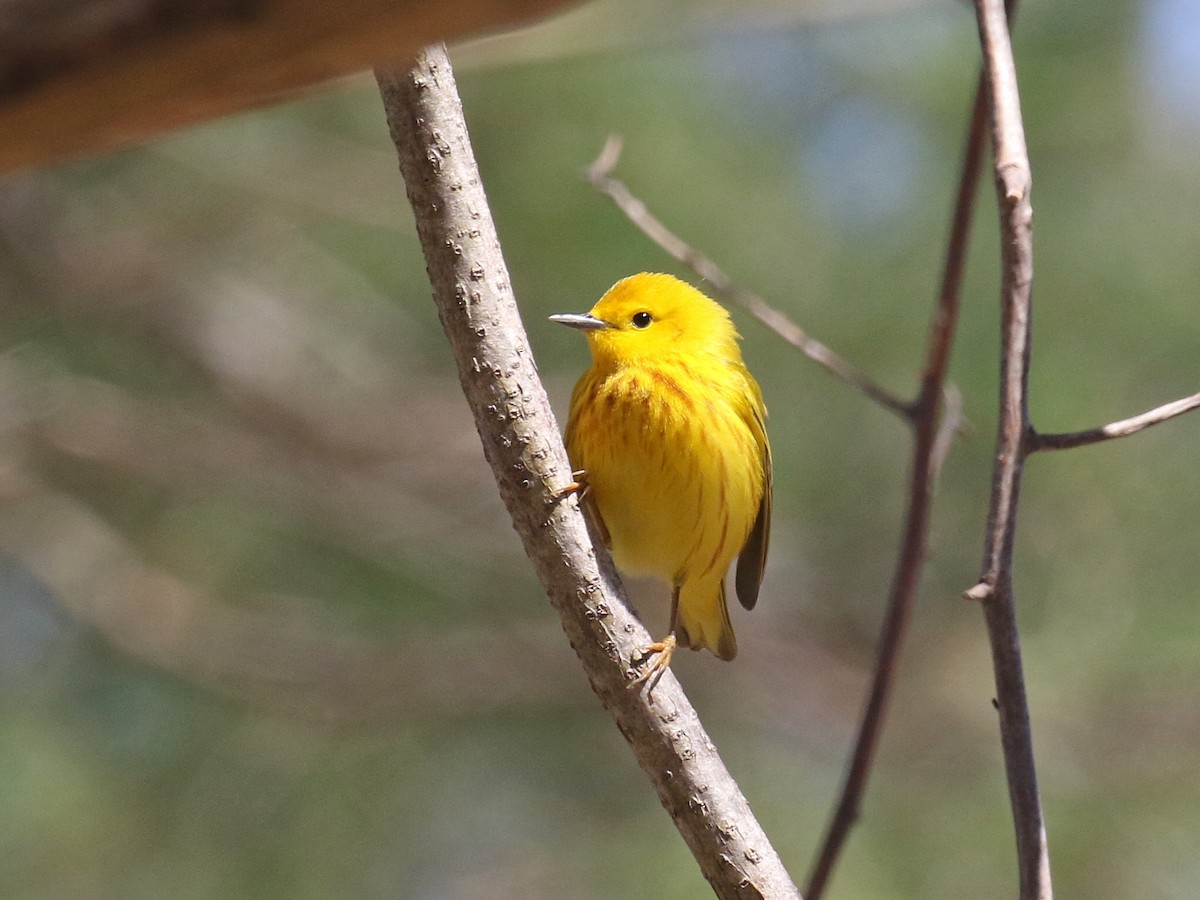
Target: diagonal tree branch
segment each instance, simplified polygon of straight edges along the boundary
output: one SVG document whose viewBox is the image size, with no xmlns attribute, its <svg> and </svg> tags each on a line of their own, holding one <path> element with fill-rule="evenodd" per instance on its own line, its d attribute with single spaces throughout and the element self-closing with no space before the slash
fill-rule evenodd
<svg viewBox="0 0 1200 900">
<path fill-rule="evenodd" d="M 741 288 L 710 258 L 684 241 L 664 225 L 624 183 L 612 175 L 620 157 L 623 142 L 616 136 L 610 136 L 600 154 L 587 171 L 588 180 L 599 191 L 609 197 L 635 226 L 672 257 L 688 266 L 711 285 L 714 293 L 743 307 L 784 340 L 840 379 L 855 387 L 877 403 L 906 419 L 913 417 L 910 405 L 875 382 L 824 344 L 809 335 L 789 318 L 757 295 Z"/>
<path fill-rule="evenodd" d="M 455 357 L 460 378 L 487 456 L 513 523 L 597 695 L 627 740 L 717 895 L 724 898 L 798 898 L 798 892 L 673 675 L 667 674 L 652 694 L 628 690 L 628 660 L 651 639 L 626 604 L 607 552 L 594 547 L 574 496 L 562 497 L 561 488 L 570 481 L 570 467 L 521 323 L 469 140 L 448 58 L 441 46 L 425 50 L 409 71 L 377 72 L 386 114 L 415 217 L 440 318 Z"/>
<path fill-rule="evenodd" d="M 1027 436 L 1025 452 L 1029 453 L 1046 450 L 1058 450 L 1074 448 L 1132 435 L 1151 427 L 1196 409 L 1200 407 L 1200 392 L 1187 397 L 1167 403 L 1139 415 L 1088 430 L 1056 434 L 1045 434 L 1031 430 Z"/>
<path fill-rule="evenodd" d="M 1002 333 L 999 423 L 982 574 L 979 583 L 964 595 L 982 604 L 991 647 L 1002 745 L 1016 836 L 1021 900 L 1051 900 L 1052 890 L 1048 849 L 1036 774 L 1029 711 L 1024 682 L 1012 584 L 1012 560 L 1025 445 L 1030 429 L 1027 406 L 1032 274 L 1032 209 L 1030 201 L 1031 175 L 1023 129 L 1015 67 L 1003 0 L 975 0 L 990 105 L 996 184 L 999 205 L 1002 258 L 1001 287 Z"/>
</svg>

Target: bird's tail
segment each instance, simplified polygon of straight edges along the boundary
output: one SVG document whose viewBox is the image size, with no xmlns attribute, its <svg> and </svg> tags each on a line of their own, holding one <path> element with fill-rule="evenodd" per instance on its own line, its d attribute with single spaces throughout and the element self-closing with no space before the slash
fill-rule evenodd
<svg viewBox="0 0 1200 900">
<path fill-rule="evenodd" d="M 687 582 L 680 588 L 676 621 L 676 632 L 679 643 L 692 649 L 707 649 L 722 660 L 732 660 L 737 654 L 737 644 L 728 613 L 723 579 L 716 582 Z"/>
</svg>

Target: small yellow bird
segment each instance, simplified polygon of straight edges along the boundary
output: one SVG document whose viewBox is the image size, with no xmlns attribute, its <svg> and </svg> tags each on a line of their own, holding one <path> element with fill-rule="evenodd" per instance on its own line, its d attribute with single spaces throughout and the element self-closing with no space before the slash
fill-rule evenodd
<svg viewBox="0 0 1200 900">
<path fill-rule="evenodd" d="M 768 548 L 772 499 L 772 462 L 765 426 L 766 412 L 758 384 L 745 367 L 737 342 L 738 336 L 726 310 L 693 287 L 670 275 L 642 273 L 618 281 L 587 314 L 554 315 L 549 319 L 584 331 L 594 360 L 573 390 L 565 442 L 573 466 L 584 472 L 581 483 L 617 566 L 627 574 L 656 576 L 672 586 L 670 629 L 665 639 L 649 646 L 641 660 L 655 659 L 637 680 L 665 671 L 677 642 L 694 649 L 706 648 L 723 660 L 733 659 L 738 649 L 726 606 L 725 575 L 737 555 L 736 592 L 744 608 L 752 609 L 757 600 Z"/>
</svg>

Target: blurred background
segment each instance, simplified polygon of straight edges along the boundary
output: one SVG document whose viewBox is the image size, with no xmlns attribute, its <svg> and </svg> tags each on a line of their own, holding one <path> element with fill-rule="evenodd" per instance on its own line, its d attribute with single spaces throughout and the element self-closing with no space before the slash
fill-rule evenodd
<svg viewBox="0 0 1200 900">
<path fill-rule="evenodd" d="M 7 179 L 0 190 L 0 895 L 10 898 L 695 898 L 710 892 L 626 746 L 588 688 L 500 505 L 440 332 L 374 82 L 367 75 L 286 104 L 180 132 L 140 149 Z M 616 278 L 641 270 L 680 271 L 581 177 L 611 132 L 626 140 L 618 174 L 679 234 L 885 385 L 908 397 L 916 386 L 978 62 L 977 32 L 969 5 L 952 2 L 644 4 L 599 0 L 531 30 L 452 48 L 468 121 L 538 364 L 560 414 L 587 359 L 583 341 L 545 316 L 586 309 Z M 1175 898 L 1200 895 L 1200 562 L 1200 417 L 1193 415 L 1120 442 L 1030 460 L 1014 572 L 1053 867 L 1061 896 Z M 1185 0 L 1073 4 L 1028 0 L 1015 39 L 1034 178 L 1036 280 L 1032 415 L 1046 432 L 1088 428 L 1196 391 L 1200 382 L 1200 9 Z M 906 427 L 733 310 L 770 409 L 777 487 L 772 555 L 758 610 L 733 612 L 742 655 L 732 664 L 686 653 L 674 665 L 714 739 L 797 881 L 804 878 L 843 776 L 898 546 L 910 449 Z M 985 176 L 953 369 L 971 425 L 948 461 L 935 509 L 931 556 L 872 785 L 829 895 L 835 898 L 1013 897 L 1017 876 L 982 616 L 959 596 L 979 574 L 994 435 L 998 312 L 996 211 Z M 634 586 L 652 632 L 666 622 L 665 595 Z"/>
</svg>

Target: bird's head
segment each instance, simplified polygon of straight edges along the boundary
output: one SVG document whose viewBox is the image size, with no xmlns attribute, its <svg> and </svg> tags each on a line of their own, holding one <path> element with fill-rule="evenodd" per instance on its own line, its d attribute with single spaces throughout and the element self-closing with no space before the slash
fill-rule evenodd
<svg viewBox="0 0 1200 900">
<path fill-rule="evenodd" d="M 736 331 L 725 309 L 690 285 L 670 275 L 642 273 L 623 279 L 610 288 L 587 314 L 569 314 L 550 316 L 551 320 L 579 329 L 586 333 L 595 361 L 620 365 L 679 356 L 718 357 L 728 360 L 740 360 Z"/>
</svg>

